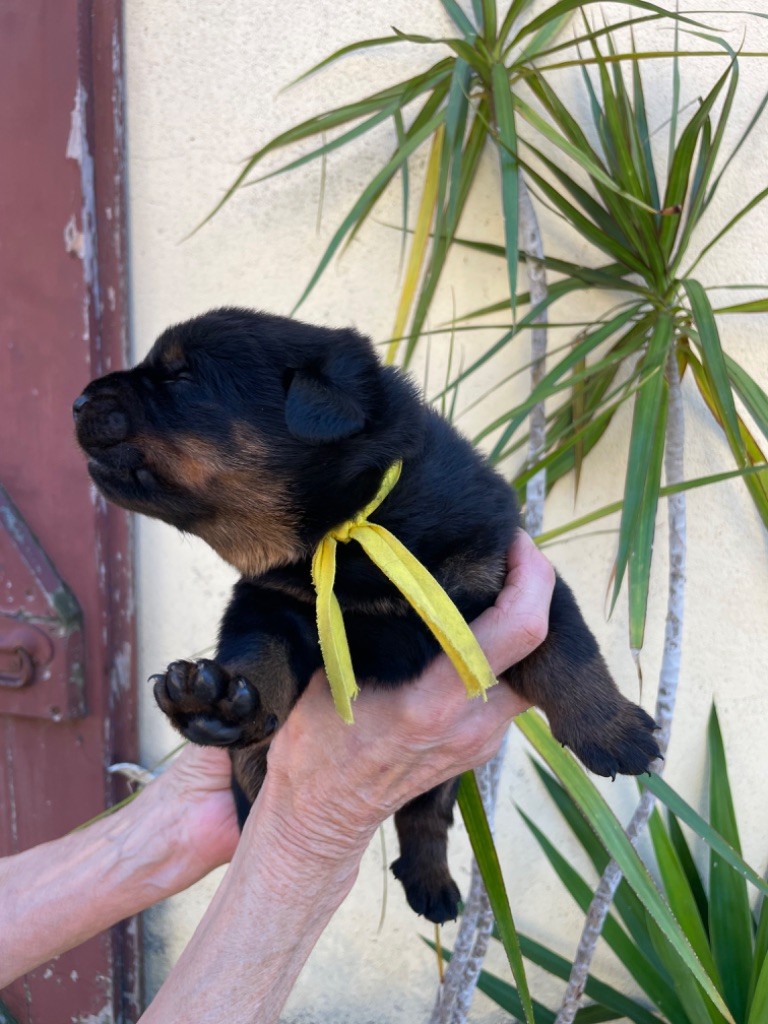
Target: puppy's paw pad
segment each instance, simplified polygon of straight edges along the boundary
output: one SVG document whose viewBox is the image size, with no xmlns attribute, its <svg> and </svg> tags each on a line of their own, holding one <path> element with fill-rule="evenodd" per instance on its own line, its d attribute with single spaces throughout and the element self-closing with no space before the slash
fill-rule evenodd
<svg viewBox="0 0 768 1024">
<path fill-rule="evenodd" d="M 461 895 L 458 887 L 447 871 L 431 871 L 420 874 L 408 868 L 403 858 L 399 858 L 390 865 L 394 875 L 403 885 L 408 903 L 415 912 L 433 923 L 440 924 L 457 919 L 461 902 Z"/>
<path fill-rule="evenodd" d="M 274 716 L 263 716 L 265 720 L 259 724 L 260 700 L 255 688 L 241 676 L 235 676 L 214 661 L 202 659 L 194 663 L 185 661 L 174 661 L 165 673 L 152 677 L 154 694 L 159 706 L 181 733 L 193 742 L 201 745 L 234 746 L 255 741 L 275 730 Z"/>
<path fill-rule="evenodd" d="M 616 774 L 637 775 L 647 772 L 653 762 L 660 757 L 660 751 L 654 733 L 657 727 L 653 719 L 639 707 L 627 701 L 617 708 L 613 714 L 597 722 L 581 723 L 569 723 L 556 733 L 558 739 L 570 748 L 589 770 L 601 776 L 615 778 Z"/>
</svg>

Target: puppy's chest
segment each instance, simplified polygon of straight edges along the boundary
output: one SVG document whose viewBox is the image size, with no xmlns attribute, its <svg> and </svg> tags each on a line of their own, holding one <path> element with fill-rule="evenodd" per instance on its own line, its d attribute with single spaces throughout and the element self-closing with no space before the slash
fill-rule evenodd
<svg viewBox="0 0 768 1024">
<path fill-rule="evenodd" d="M 420 557 L 425 567 L 462 611 L 475 606 L 478 599 L 491 603 L 503 585 L 505 570 L 505 545 L 501 542 L 495 550 L 478 552 L 469 545 L 457 545 L 439 557 Z M 363 615 L 379 616 L 384 615 L 405 616 L 409 609 L 408 603 L 397 588 L 355 542 L 338 546 L 334 592 L 343 611 Z M 268 572 L 259 582 L 278 595 L 283 594 L 308 605 L 315 605 L 315 593 L 311 578 L 310 563 L 308 559 L 301 563 Z"/>
</svg>

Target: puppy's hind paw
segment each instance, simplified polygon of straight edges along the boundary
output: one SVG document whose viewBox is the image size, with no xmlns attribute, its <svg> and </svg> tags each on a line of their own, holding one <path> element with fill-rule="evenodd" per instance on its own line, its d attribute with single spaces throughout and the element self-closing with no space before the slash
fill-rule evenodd
<svg viewBox="0 0 768 1024">
<path fill-rule="evenodd" d="M 415 912 L 433 923 L 440 924 L 457 919 L 461 902 L 460 891 L 447 870 L 419 870 L 416 864 L 411 863 L 404 857 L 400 857 L 390 865 L 394 875 L 403 885 L 408 903 Z"/>
<path fill-rule="evenodd" d="M 598 775 L 614 778 L 617 774 L 638 775 L 648 772 L 652 763 L 662 756 L 654 733 L 657 729 L 656 723 L 644 710 L 628 701 L 623 701 L 612 711 L 576 720 L 561 722 L 555 732 L 556 738 L 569 747 L 588 769 Z"/>
</svg>

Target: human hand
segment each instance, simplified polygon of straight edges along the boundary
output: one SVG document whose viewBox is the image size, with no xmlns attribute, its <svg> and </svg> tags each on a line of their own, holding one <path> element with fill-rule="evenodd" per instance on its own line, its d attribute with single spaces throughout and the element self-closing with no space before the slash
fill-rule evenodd
<svg viewBox="0 0 768 1024">
<path fill-rule="evenodd" d="M 231 786 L 231 763 L 228 755 L 223 749 L 187 744 L 164 772 L 148 786 L 142 797 L 151 799 L 173 809 L 175 835 L 175 844 L 178 848 L 179 889 L 188 886 L 215 868 L 231 860 L 239 838 L 239 831 Z"/>
<path fill-rule="evenodd" d="M 355 725 L 346 725 L 336 713 L 324 673 L 318 672 L 271 745 L 267 778 L 261 800 L 276 813 L 270 816 L 286 847 L 312 857 L 346 855 L 351 847 L 364 847 L 378 824 L 410 799 L 444 781 L 488 760 L 495 753 L 512 718 L 530 706 L 504 683 L 489 690 L 487 701 L 467 700 L 465 688 L 445 655 L 440 655 L 415 683 L 392 692 L 367 687 L 355 702 Z M 510 551 L 508 577 L 494 605 L 478 618 L 472 627 L 495 672 L 500 673 L 530 654 L 547 635 L 549 605 L 554 585 L 554 570 L 527 535 L 520 533 Z"/>
</svg>

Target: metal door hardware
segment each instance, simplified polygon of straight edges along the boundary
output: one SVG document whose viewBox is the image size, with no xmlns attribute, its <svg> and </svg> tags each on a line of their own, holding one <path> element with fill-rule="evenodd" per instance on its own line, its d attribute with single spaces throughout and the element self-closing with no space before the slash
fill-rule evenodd
<svg viewBox="0 0 768 1024">
<path fill-rule="evenodd" d="M 49 718 L 57 721 L 81 716 L 84 712 L 82 616 L 79 604 L 56 570 L 49 558 L 6 492 L 0 484 L 0 714 Z"/>
</svg>

